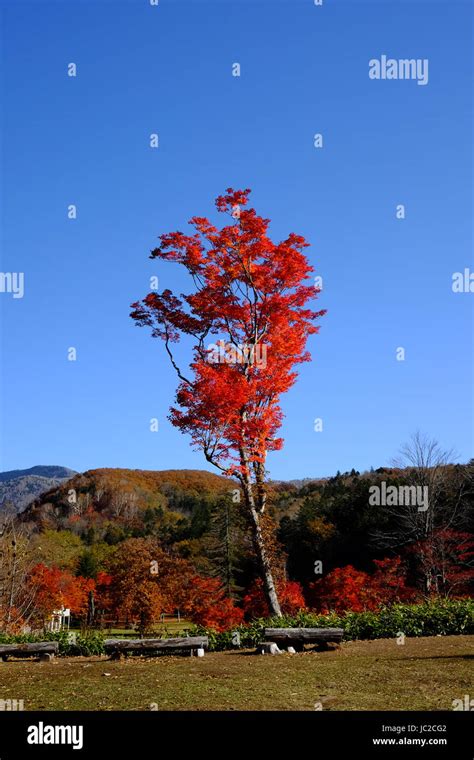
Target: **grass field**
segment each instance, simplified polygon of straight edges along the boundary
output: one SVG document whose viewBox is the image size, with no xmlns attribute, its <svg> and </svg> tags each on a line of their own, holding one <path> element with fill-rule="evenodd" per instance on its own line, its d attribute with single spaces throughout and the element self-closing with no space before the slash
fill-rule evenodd
<svg viewBox="0 0 474 760">
<path fill-rule="evenodd" d="M 259 656 L 247 651 L 237 652 L 209 653 L 204 658 L 188 657 L 131 658 L 117 662 L 102 658 L 59 658 L 50 663 L 20 660 L 0 663 L 0 699 L 24 699 L 24 710 L 149 710 L 153 703 L 161 710 L 314 710 L 317 702 L 326 710 L 451 710 L 453 700 L 473 692 L 474 635 L 407 639 L 402 647 L 393 639 L 345 643 L 336 651 Z"/>
<path fill-rule="evenodd" d="M 163 623 L 154 623 L 152 630 L 148 631 L 146 635 L 151 637 L 156 635 L 157 637 L 166 636 L 176 636 L 185 635 L 193 625 L 191 621 L 181 619 L 181 621 L 173 620 L 168 620 Z M 98 629 L 105 637 L 116 637 L 139 638 L 139 634 L 134 627 L 122 628 Z M 82 631 L 78 628 L 71 628 L 69 632 L 79 634 Z"/>
</svg>

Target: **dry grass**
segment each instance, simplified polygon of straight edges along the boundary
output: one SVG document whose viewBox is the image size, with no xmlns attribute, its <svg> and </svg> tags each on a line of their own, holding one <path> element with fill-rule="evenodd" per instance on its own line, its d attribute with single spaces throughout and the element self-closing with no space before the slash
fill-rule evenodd
<svg viewBox="0 0 474 760">
<path fill-rule="evenodd" d="M 472 667 L 474 658 L 474 635 L 407 639 L 404 646 L 398 646 L 395 640 L 384 640 L 344 643 L 337 651 L 259 656 L 246 652 L 209 653 L 204 658 L 186 657 L 131 658 L 115 663 L 105 658 L 60 658 L 50 664 L 31 661 L 10 661 L 0 664 L 0 699 L 24 699 L 25 710 L 149 710 L 153 702 L 159 710 L 314 710 L 318 701 L 327 710 L 451 710 L 453 700 L 473 691 Z"/>
</svg>

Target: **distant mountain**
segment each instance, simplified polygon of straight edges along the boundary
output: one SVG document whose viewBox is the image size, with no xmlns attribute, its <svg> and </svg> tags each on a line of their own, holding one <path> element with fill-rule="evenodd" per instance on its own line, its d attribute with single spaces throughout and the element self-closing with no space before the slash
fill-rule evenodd
<svg viewBox="0 0 474 760">
<path fill-rule="evenodd" d="M 297 488 L 300 488 L 308 484 L 312 483 L 321 484 L 326 482 L 330 479 L 327 477 L 306 477 L 308 478 L 285 480 L 269 480 L 269 484 L 277 490 L 281 490 L 290 486 Z"/>
<path fill-rule="evenodd" d="M 28 476 L 36 476 L 54 479 L 62 479 L 69 478 L 78 473 L 71 469 L 62 466 L 46 465 L 38 465 L 27 469 L 19 470 L 15 470 L 0 472 L 0 482 L 16 479 Z"/>
<path fill-rule="evenodd" d="M 17 513 L 21 512 L 31 503 L 45 493 L 59 486 L 77 474 L 74 470 L 59 466 L 45 466 L 39 465 L 28 469 L 7 471 L 0 473 L 0 510 L 7 510 Z"/>
</svg>

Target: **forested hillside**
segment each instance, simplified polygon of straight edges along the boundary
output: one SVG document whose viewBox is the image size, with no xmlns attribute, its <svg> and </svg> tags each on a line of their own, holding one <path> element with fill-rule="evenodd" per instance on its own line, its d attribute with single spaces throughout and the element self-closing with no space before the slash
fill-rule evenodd
<svg viewBox="0 0 474 760">
<path fill-rule="evenodd" d="M 431 501 L 428 522 L 422 507 L 370 503 L 372 489 L 403 487 L 414 482 L 414 470 L 390 468 L 363 473 L 354 470 L 326 479 L 307 480 L 301 484 L 276 482 L 271 484 L 264 528 L 284 607 L 293 609 L 305 603 L 316 609 L 361 609 L 397 599 L 414 599 L 434 593 L 457 597 L 472 591 L 474 547 L 472 539 L 474 517 L 472 479 L 472 465 L 448 465 L 431 477 Z M 115 561 L 127 568 L 130 555 L 139 566 L 141 557 L 166 556 L 167 572 L 176 575 L 193 572 L 220 585 L 227 597 L 253 614 L 266 614 L 249 529 L 240 501 L 240 491 L 233 480 L 204 471 L 154 471 L 103 469 L 84 472 L 38 498 L 19 518 L 31 555 L 31 561 L 83 579 L 95 579 L 102 573 L 117 572 Z"/>
</svg>

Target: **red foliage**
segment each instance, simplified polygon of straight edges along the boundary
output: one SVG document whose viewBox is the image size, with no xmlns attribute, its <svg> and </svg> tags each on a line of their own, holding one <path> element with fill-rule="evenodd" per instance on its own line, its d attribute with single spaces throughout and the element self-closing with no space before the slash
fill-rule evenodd
<svg viewBox="0 0 474 760">
<path fill-rule="evenodd" d="M 232 223 L 219 229 L 202 217 L 193 217 L 190 222 L 196 232 L 190 236 L 177 232 L 160 235 L 160 246 L 151 252 L 151 257 L 182 264 L 192 277 L 196 291 L 178 298 L 169 289 L 160 294 L 153 292 L 132 305 L 132 317 L 138 325 L 151 327 L 153 337 L 163 338 L 169 353 L 173 342 L 179 341 L 181 334 L 192 336 L 194 343 L 194 356 L 189 372 L 179 373 L 181 383 L 176 394 L 179 407 L 171 409 L 171 422 L 182 431 L 190 434 L 195 445 L 202 449 L 210 462 L 232 474 L 252 475 L 252 464 L 263 465 L 268 452 L 282 447 L 282 439 L 277 436 L 282 420 L 279 396 L 292 386 L 297 376 L 294 366 L 311 358 L 305 348 L 308 336 L 319 329 L 312 323 L 325 312 L 307 309 L 307 304 L 318 292 L 308 279 L 312 271 L 303 250 L 308 244 L 303 237 L 292 233 L 282 243 L 273 243 L 267 234 L 269 220 L 258 216 L 253 208 L 246 208 L 250 191 L 229 189 L 215 201 L 218 211 L 230 215 Z M 218 335 L 224 337 L 224 357 L 217 358 Z"/>
<path fill-rule="evenodd" d="M 470 533 L 445 529 L 436 531 L 429 538 L 412 544 L 407 551 L 408 555 L 414 557 L 422 578 L 425 593 L 432 595 L 440 594 L 448 596 L 459 596 L 468 595 L 472 592 L 474 580 L 474 536 Z"/>
<path fill-rule="evenodd" d="M 219 581 L 215 579 L 193 576 L 188 589 L 187 598 L 182 611 L 194 622 L 220 632 L 241 624 L 243 620 L 243 611 L 234 604 L 233 600 L 226 596 Z"/>
<path fill-rule="evenodd" d="M 281 608 L 283 613 L 291 615 L 296 614 L 300 609 L 304 609 L 306 605 L 301 585 L 294 581 L 281 581 L 277 583 L 277 592 Z M 244 614 L 247 619 L 251 619 L 270 616 L 268 605 L 265 599 L 262 580 L 257 578 L 247 592 L 243 600 Z"/>
<path fill-rule="evenodd" d="M 369 585 L 378 596 L 381 604 L 389 604 L 398 601 L 402 602 L 413 600 L 416 595 L 416 590 L 406 585 L 406 567 L 401 557 L 395 557 L 372 561 L 376 567 L 376 572 L 369 576 L 370 580 Z"/>
<path fill-rule="evenodd" d="M 415 590 L 406 586 L 404 569 L 400 557 L 381 560 L 375 560 L 376 571 L 372 574 L 357 570 L 351 565 L 334 569 L 326 577 L 311 584 L 309 594 L 311 606 L 321 612 L 326 613 L 331 611 L 340 612 L 347 610 L 355 611 L 374 610 L 385 604 L 389 604 L 399 601 L 408 601 L 416 596 Z"/>
<path fill-rule="evenodd" d="M 68 572 L 55 567 L 49 568 L 40 562 L 31 570 L 30 581 L 35 592 L 34 604 L 37 612 L 44 618 L 49 617 L 53 611 L 62 607 L 70 608 L 73 613 L 83 614 L 87 608 L 88 592 L 95 587 L 95 582 L 91 579 L 77 577 Z"/>
<path fill-rule="evenodd" d="M 99 572 L 95 580 L 95 587 L 94 591 L 96 608 L 102 610 L 110 613 L 112 606 L 111 587 L 113 580 L 112 576 L 104 572 Z"/>
</svg>

